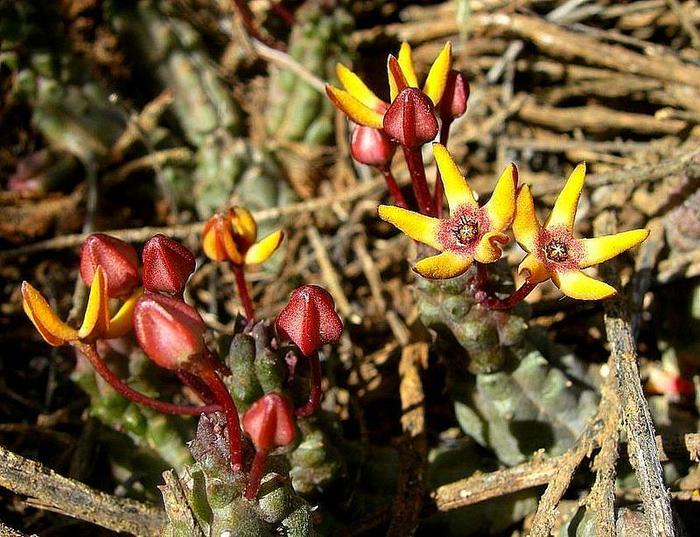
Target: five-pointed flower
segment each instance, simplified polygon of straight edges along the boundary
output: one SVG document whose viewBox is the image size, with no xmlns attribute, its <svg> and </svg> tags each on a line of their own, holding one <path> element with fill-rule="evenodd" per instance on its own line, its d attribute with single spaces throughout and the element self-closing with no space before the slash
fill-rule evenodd
<svg viewBox="0 0 700 537">
<path fill-rule="evenodd" d="M 94 272 L 85 314 L 80 328 L 76 329 L 63 322 L 41 294 L 32 286 L 28 282 L 24 281 L 21 288 L 24 310 L 45 341 L 53 346 L 59 346 L 76 341 L 93 341 L 97 339 L 108 339 L 120 337 L 128 333 L 131 329 L 134 308 L 142 293 L 141 289 L 137 290 L 123 303 L 114 316 L 110 316 L 107 278 L 102 267 L 98 266 Z"/>
<path fill-rule="evenodd" d="M 330 85 L 326 85 L 326 92 L 331 100 L 349 119 L 358 124 L 382 130 L 384 114 L 390 105 L 381 99 L 352 71 L 342 64 L 337 64 L 336 71 L 338 78 L 345 89 L 340 89 Z M 391 103 L 395 100 L 400 91 L 406 87 L 419 88 L 413 64 L 411 47 L 406 43 L 402 43 L 397 59 L 390 55 L 388 61 L 388 74 Z M 443 94 L 452 62 L 452 54 L 451 43 L 447 42 L 432 65 L 427 76 L 422 90 L 424 94 L 428 96 L 434 105 L 438 104 Z"/>
<path fill-rule="evenodd" d="M 513 229 L 516 241 L 529 253 L 517 269 L 532 285 L 550 278 L 565 295 L 573 298 L 587 300 L 604 299 L 617 293 L 612 286 L 586 275 L 581 269 L 601 263 L 637 245 L 647 238 L 649 230 L 640 229 L 589 239 L 578 239 L 573 236 L 573 229 L 577 207 L 585 178 L 585 164 L 579 164 L 571 174 L 557 199 L 549 217 L 542 227 L 535 213 L 533 198 L 527 186 L 521 187 L 517 197 L 517 206 Z"/>
<path fill-rule="evenodd" d="M 470 187 L 444 146 L 436 143 L 433 147 L 435 159 L 443 179 L 450 212 L 450 218 L 438 219 L 397 207 L 383 205 L 379 207 L 379 217 L 397 227 L 411 238 L 441 251 L 442 253 L 420 260 L 413 269 L 422 276 L 431 279 L 440 279 L 456 277 L 468 270 L 474 260 L 483 263 L 492 263 L 498 260 L 502 254 L 500 245 L 507 243 L 508 238 L 504 233 L 512 223 L 515 211 L 515 199 L 517 180 L 517 168 L 512 164 L 507 167 L 500 177 L 489 201 L 483 207 L 479 206 Z"/>
<path fill-rule="evenodd" d="M 218 214 L 209 219 L 205 226 L 202 239 L 203 250 L 210 259 L 217 261 L 230 261 L 233 265 L 240 266 L 262 263 L 271 257 L 280 245 L 284 235 L 283 231 L 279 230 L 273 232 L 261 240 L 257 242 L 257 224 L 250 211 L 241 207 L 234 207 L 225 214 Z"/>
</svg>

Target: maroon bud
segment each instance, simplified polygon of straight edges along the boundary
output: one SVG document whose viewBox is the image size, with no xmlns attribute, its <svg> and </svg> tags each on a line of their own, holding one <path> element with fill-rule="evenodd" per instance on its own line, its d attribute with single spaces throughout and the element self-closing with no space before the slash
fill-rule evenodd
<svg viewBox="0 0 700 537">
<path fill-rule="evenodd" d="M 157 234 L 145 243 L 142 255 L 143 267 L 143 280 L 144 288 L 148 291 L 166 293 L 172 295 L 182 296 L 186 282 L 195 269 L 195 258 L 191 251 L 180 243 L 161 234 Z"/>
<path fill-rule="evenodd" d="M 279 446 L 285 446 L 291 443 L 295 436 L 294 413 L 292 405 L 288 398 L 280 394 L 272 392 L 265 395 L 259 399 L 245 412 L 242 422 L 244 431 L 250 436 L 257 450 L 266 451 Z"/>
<path fill-rule="evenodd" d="M 106 276 L 107 284 L 107 292 L 110 297 L 120 297 L 131 293 L 137 286 L 139 282 L 138 265 L 138 256 L 134 248 L 129 244 L 121 240 L 102 233 L 96 233 L 91 235 L 83 242 L 80 257 L 80 274 L 85 283 L 90 286 L 92 282 L 96 268 L 101 266 Z"/>
<path fill-rule="evenodd" d="M 438 131 L 438 124 L 433 104 L 429 97 L 416 88 L 408 87 L 400 92 L 387 111 L 384 116 L 383 123 L 384 130 L 388 136 L 405 147 L 414 149 L 434 139 Z"/>
<path fill-rule="evenodd" d="M 310 356 L 318 350 L 324 344 L 337 342 L 342 334 L 343 324 L 334 307 L 334 302 L 330 294 L 320 286 L 314 285 L 304 285 L 293 292 L 288 303 L 279 314 L 275 325 L 280 336 L 288 339 L 295 343 L 305 356 Z"/>
<path fill-rule="evenodd" d="M 351 142 L 351 152 L 354 159 L 360 163 L 376 167 L 385 167 L 390 163 L 396 150 L 396 144 L 385 135 L 382 130 L 364 126 L 358 126 L 353 132 Z"/>
<path fill-rule="evenodd" d="M 467 104 L 470 93 L 470 87 L 468 83 L 460 72 L 456 70 L 451 70 L 448 75 L 444 92 L 438 106 L 440 117 L 443 119 L 451 120 L 461 116 L 467 111 Z"/>
<path fill-rule="evenodd" d="M 206 349 L 203 338 L 205 324 L 197 311 L 182 300 L 158 294 L 148 293 L 141 298 L 135 307 L 133 320 L 136 337 L 140 346 L 149 357 L 160 366 L 170 370 L 188 369 L 193 360 L 197 360 L 201 358 Z"/>
</svg>

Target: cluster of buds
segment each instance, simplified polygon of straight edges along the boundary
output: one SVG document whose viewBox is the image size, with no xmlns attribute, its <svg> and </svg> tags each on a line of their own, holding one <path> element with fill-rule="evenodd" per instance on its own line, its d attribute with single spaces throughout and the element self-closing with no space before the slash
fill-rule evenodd
<svg viewBox="0 0 700 537">
<path fill-rule="evenodd" d="M 442 216 L 443 184 L 438 175 L 433 197 L 429 192 L 420 148 L 440 134 L 440 142 L 446 145 L 452 121 L 466 113 L 469 87 L 461 72 L 452 69 L 452 48 L 448 41 L 432 65 L 421 90 L 415 71 L 411 47 L 406 43 L 402 43 L 398 56 L 389 55 L 387 65 L 390 95 L 390 102 L 384 101 L 371 91 L 357 75 L 342 64 L 337 65 L 337 75 L 344 89 L 328 85 L 325 89 L 332 102 L 352 121 L 357 124 L 352 136 L 351 147 L 352 155 L 358 162 L 376 167 L 383 173 L 395 204 L 403 208 L 408 207 L 391 172 L 391 162 L 398 143 L 402 148 L 411 176 L 414 194 L 422 214 Z"/>
<path fill-rule="evenodd" d="M 80 259 L 80 274 L 90 289 L 85 315 L 80 328 L 74 328 L 61 321 L 38 291 L 25 281 L 22 285 L 23 307 L 41 335 L 51 346 L 71 345 L 84 355 L 103 378 L 123 397 L 161 412 L 196 415 L 220 411 L 225 416 L 229 450 L 229 463 L 235 473 L 244 469 L 241 422 L 234 399 L 224 380 L 231 372 L 205 343 L 206 326 L 198 311 L 183 300 L 185 286 L 195 267 L 195 257 L 185 246 L 163 235 L 156 235 L 144 244 L 140 277 L 138 255 L 130 244 L 99 232 L 87 238 L 82 247 Z M 324 344 L 338 341 L 343 327 L 330 295 L 320 287 L 309 285 L 297 289 L 277 319 L 278 340 L 290 340 L 309 361 L 312 378 L 308 402 L 295 411 L 290 399 L 282 393 L 268 392 L 247 409 L 242 419 L 243 429 L 251 439 L 256 451 L 249 473 L 245 496 L 250 499 L 256 496 L 268 452 L 275 447 L 289 445 L 295 438 L 295 416 L 308 416 L 317 410 L 321 397 L 321 377 L 318 350 Z M 160 367 L 172 371 L 205 401 L 205 406 L 183 406 L 153 399 L 131 388 L 110 369 L 98 351 L 98 341 L 129 336 L 132 330 L 136 340 L 147 356 Z M 261 262 L 276 249 L 281 239 L 280 231 L 256 243 L 255 222 L 247 211 L 237 208 L 235 213 L 217 219 L 205 232 L 204 245 L 208 254 L 243 267 L 246 262 Z M 113 316 L 110 300 L 121 302 Z"/>
</svg>

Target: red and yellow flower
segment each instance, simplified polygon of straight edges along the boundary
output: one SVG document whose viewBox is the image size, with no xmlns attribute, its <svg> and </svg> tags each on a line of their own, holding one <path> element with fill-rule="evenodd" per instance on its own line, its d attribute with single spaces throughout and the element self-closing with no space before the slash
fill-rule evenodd
<svg viewBox="0 0 700 537">
<path fill-rule="evenodd" d="M 384 115 L 391 104 L 380 99 L 353 71 L 339 63 L 336 68 L 337 75 L 344 89 L 340 89 L 330 85 L 326 85 L 326 92 L 333 103 L 351 120 L 357 124 L 378 129 L 382 129 L 384 125 Z M 397 59 L 390 55 L 388 61 L 388 75 L 391 103 L 395 100 L 400 91 L 406 87 L 419 88 L 418 81 L 413 64 L 411 47 L 406 43 L 402 43 Z M 422 91 L 429 97 L 435 107 L 443 95 L 452 63 L 452 52 L 451 43 L 447 42 L 433 63 L 426 78 Z"/>
<path fill-rule="evenodd" d="M 114 316 L 110 315 L 107 277 L 102 267 L 98 266 L 95 270 L 91 285 L 87 306 L 80 328 L 76 329 L 63 322 L 41 294 L 30 284 L 24 280 L 21 288 L 24 310 L 45 341 L 53 346 L 61 346 L 72 342 L 81 341 L 91 342 L 100 339 L 109 339 L 123 336 L 130 332 L 134 308 L 143 291 L 139 288 L 122 304 Z"/>
<path fill-rule="evenodd" d="M 434 155 L 445 186 L 445 193 L 450 210 L 450 218 L 438 219 L 397 207 L 383 205 L 379 207 L 379 216 L 398 228 L 413 239 L 439 250 L 442 253 L 420 260 L 413 269 L 422 276 L 431 279 L 440 279 L 456 277 L 466 272 L 473 262 L 493 263 L 502 256 L 501 246 L 509 241 L 504 233 L 510 226 L 514 219 L 517 181 L 517 168 L 511 163 L 500 176 L 489 202 L 480 208 L 468 183 L 443 145 L 435 143 L 433 147 Z"/>
<path fill-rule="evenodd" d="M 513 229 L 516 240 L 528 253 L 517 270 L 533 285 L 551 278 L 555 285 L 566 295 L 573 298 L 587 300 L 604 299 L 617 293 L 616 289 L 606 283 L 586 275 L 582 270 L 607 260 L 637 245 L 647 238 L 649 230 L 639 229 L 588 239 L 574 238 L 573 230 L 577 207 L 585 179 L 585 164 L 579 164 L 571 174 L 559 196 L 545 224 L 541 225 L 535 212 L 533 199 L 527 184 L 521 187 L 517 197 L 517 206 Z"/>
</svg>

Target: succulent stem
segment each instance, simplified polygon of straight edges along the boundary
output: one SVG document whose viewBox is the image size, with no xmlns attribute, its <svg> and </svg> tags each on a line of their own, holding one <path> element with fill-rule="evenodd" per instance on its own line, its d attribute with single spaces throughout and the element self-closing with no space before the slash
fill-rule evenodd
<svg viewBox="0 0 700 537">
<path fill-rule="evenodd" d="M 141 393 L 134 390 L 124 383 L 117 375 L 112 372 L 97 351 L 94 345 L 76 341 L 71 344 L 88 359 L 98 374 L 113 388 L 122 396 L 134 402 L 162 413 L 177 415 L 199 415 L 203 413 L 209 413 L 223 410 L 221 406 L 217 404 L 202 406 L 182 406 L 153 399 Z"/>
<path fill-rule="evenodd" d="M 307 402 L 304 406 L 297 409 L 295 413 L 297 416 L 306 417 L 313 414 L 318 408 L 320 404 L 322 390 L 321 389 L 321 369 L 319 356 L 317 350 L 307 357 L 309 359 L 311 374 L 311 383 L 309 397 Z"/>
<path fill-rule="evenodd" d="M 402 208 L 406 208 L 408 207 L 405 199 L 392 173 L 389 165 L 386 165 L 379 168 L 384 177 L 390 194 L 395 204 L 396 205 Z"/>
<path fill-rule="evenodd" d="M 248 290 L 243 267 L 239 265 L 233 264 L 232 265 L 235 276 L 237 289 L 244 308 L 246 318 L 249 322 L 254 320 L 255 318 L 254 308 Z"/>
<path fill-rule="evenodd" d="M 211 367 L 203 366 L 198 369 L 196 373 L 208 386 L 221 407 L 226 418 L 231 464 L 234 471 L 240 471 L 243 466 L 243 457 L 241 443 L 241 430 L 238 413 L 237 409 L 228 389 L 221 379 Z"/>
<path fill-rule="evenodd" d="M 410 173 L 414 192 L 419 209 L 422 214 L 429 216 L 433 216 L 432 202 L 427 183 L 424 165 L 421 152 L 421 147 L 413 148 L 402 145 L 406 162 Z"/>
</svg>

